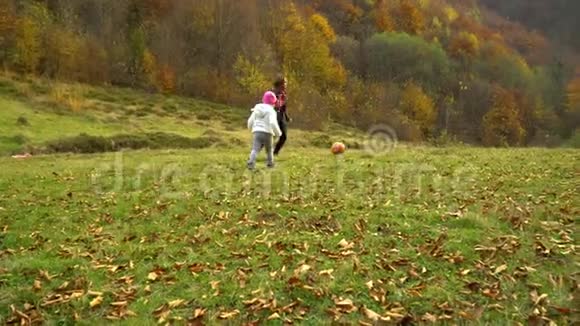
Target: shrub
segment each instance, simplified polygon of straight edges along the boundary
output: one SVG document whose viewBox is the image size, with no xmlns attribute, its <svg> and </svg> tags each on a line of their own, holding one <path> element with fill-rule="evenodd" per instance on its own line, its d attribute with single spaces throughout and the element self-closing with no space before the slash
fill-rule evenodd
<svg viewBox="0 0 580 326">
<path fill-rule="evenodd" d="M 580 128 L 578 129 L 576 129 L 573 135 L 566 141 L 564 145 L 567 147 L 579 149 L 577 148 L 580 148 Z"/>
<path fill-rule="evenodd" d="M 366 58 L 368 62 L 368 69 L 371 79 L 378 81 L 397 81 L 414 80 L 421 85 L 430 90 L 444 82 L 451 69 L 451 63 L 445 52 L 441 46 L 435 43 L 430 43 L 419 37 L 409 35 L 405 33 L 382 33 L 374 35 L 365 42 Z"/>
<path fill-rule="evenodd" d="M 310 144 L 313 146 L 321 148 L 328 148 L 332 145 L 332 141 L 330 137 L 326 134 L 321 134 L 314 137 L 310 140 Z"/>
<path fill-rule="evenodd" d="M 63 107 L 72 111 L 77 112 L 87 105 L 83 98 L 82 91 L 72 86 L 59 85 L 55 85 L 52 90 L 49 97 L 52 104 L 54 104 L 59 107 Z"/>
<path fill-rule="evenodd" d="M 18 116 L 17 122 L 16 120 L 17 125 L 23 126 L 27 126 L 30 125 L 26 117 L 22 116 L 20 116 L 19 118 Z"/>
<path fill-rule="evenodd" d="M 111 151 L 112 149 L 112 143 L 103 137 L 91 136 L 83 133 L 75 137 L 61 139 L 49 142 L 46 146 L 46 152 L 53 153 L 69 152 L 76 153 L 93 153 Z"/>
<path fill-rule="evenodd" d="M 456 136 L 450 134 L 445 130 L 443 130 L 438 136 L 430 138 L 429 142 L 432 146 L 439 147 L 443 147 L 460 145 L 461 143 L 457 138 Z"/>
<path fill-rule="evenodd" d="M 4 144 L 5 143 L 20 145 L 21 145 L 25 144 L 28 140 L 29 139 L 25 136 L 21 134 L 16 134 L 18 135 L 10 136 L 1 136 L 0 134 L 0 143 Z"/>
<path fill-rule="evenodd" d="M 168 113 L 177 113 L 179 109 L 178 105 L 174 103 L 168 103 L 163 106 L 163 110 Z"/>
<path fill-rule="evenodd" d="M 221 144 L 221 139 L 214 136 L 204 136 L 196 138 L 190 138 L 175 134 L 160 132 L 155 133 L 135 134 L 121 134 L 110 137 L 94 136 L 88 135 L 84 133 L 74 137 L 60 139 L 47 143 L 42 151 L 48 153 L 61 153 L 65 152 L 80 153 L 96 153 L 114 151 L 125 149 L 140 149 L 147 148 L 151 149 L 174 148 L 178 148 L 182 149 L 189 148 L 206 148 L 216 144 Z"/>
<path fill-rule="evenodd" d="M 212 116 L 210 113 L 205 112 L 201 112 L 196 114 L 196 118 L 199 120 L 211 120 Z"/>
</svg>

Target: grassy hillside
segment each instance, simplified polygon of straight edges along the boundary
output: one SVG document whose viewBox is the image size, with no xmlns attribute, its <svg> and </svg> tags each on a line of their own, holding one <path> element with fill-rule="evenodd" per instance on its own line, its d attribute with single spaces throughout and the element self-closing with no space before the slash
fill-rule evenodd
<svg viewBox="0 0 580 326">
<path fill-rule="evenodd" d="M 274 170 L 264 169 L 263 157 L 255 174 L 245 171 L 246 148 L 181 151 L 135 151 L 122 154 L 61 155 L 34 157 L 23 161 L 0 157 L 0 303 L 0 322 L 43 321 L 53 324 L 100 324 L 116 321 L 121 325 L 185 324 L 215 324 L 223 320 L 278 325 L 288 322 L 311 325 L 328 324 L 333 320 L 349 324 L 383 322 L 428 322 L 511 324 L 515 322 L 537 324 L 551 319 L 559 325 L 572 325 L 577 315 L 578 269 L 574 224 L 579 212 L 576 171 L 580 158 L 578 150 L 509 149 L 397 149 L 386 156 L 374 158 L 355 150 L 336 160 L 325 150 L 293 148 L 280 157 Z"/>
<path fill-rule="evenodd" d="M 249 108 L 255 103 L 249 103 L 247 108 L 235 108 L 213 103 L 175 96 L 156 95 L 134 90 L 110 87 L 102 88 L 78 84 L 70 84 L 51 82 L 40 79 L 24 79 L 13 76 L 0 76 L 0 124 L 2 131 L 0 138 L 0 156 L 26 151 L 40 153 L 52 151 L 46 145 L 50 143 L 58 144 L 82 133 L 93 136 L 103 136 L 107 141 L 118 135 L 124 135 L 132 139 L 146 135 L 150 137 L 156 133 L 169 134 L 158 147 L 167 148 L 175 147 L 173 140 L 192 140 L 192 147 L 205 147 L 210 146 L 217 147 L 248 146 L 250 135 L 246 128 L 246 120 L 249 115 Z M 313 144 L 321 146 L 329 146 L 330 141 L 323 133 L 309 132 L 291 129 L 291 140 L 289 146 L 309 146 Z M 336 126 L 331 132 L 339 139 L 354 145 L 360 138 L 358 133 Z M 194 142 L 201 139 L 208 141 Z"/>
</svg>

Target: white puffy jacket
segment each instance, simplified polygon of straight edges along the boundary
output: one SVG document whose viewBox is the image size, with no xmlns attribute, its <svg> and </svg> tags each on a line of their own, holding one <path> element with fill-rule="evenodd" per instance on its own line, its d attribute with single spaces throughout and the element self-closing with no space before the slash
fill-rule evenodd
<svg viewBox="0 0 580 326">
<path fill-rule="evenodd" d="M 258 104 L 252 109 L 252 113 L 248 120 L 248 129 L 252 129 L 252 133 L 257 132 L 262 132 L 269 133 L 277 137 L 281 136 L 282 134 L 277 122 L 277 115 L 275 110 L 272 105 L 264 104 Z"/>
</svg>

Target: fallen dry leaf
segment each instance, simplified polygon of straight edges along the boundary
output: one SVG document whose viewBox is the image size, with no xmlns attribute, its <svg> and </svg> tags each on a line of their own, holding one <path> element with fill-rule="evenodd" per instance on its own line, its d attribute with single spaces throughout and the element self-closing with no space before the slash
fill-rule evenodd
<svg viewBox="0 0 580 326">
<path fill-rule="evenodd" d="M 221 319 L 225 319 L 225 320 L 234 318 L 235 317 L 240 314 L 240 311 L 236 309 L 235 310 L 228 312 L 223 312 L 219 314 L 218 318 Z"/>
<path fill-rule="evenodd" d="M 156 281 L 159 277 L 159 275 L 155 272 L 150 272 L 147 277 L 148 280 L 152 281 Z"/>
<path fill-rule="evenodd" d="M 194 311 L 193 318 L 196 319 L 203 317 L 207 311 L 207 309 L 200 308 L 196 308 Z"/>
<path fill-rule="evenodd" d="M 67 289 L 70 283 L 68 281 L 64 281 L 57 289 L 58 291 L 62 291 Z"/>
<path fill-rule="evenodd" d="M 358 310 L 356 306 L 353 304 L 352 300 L 348 299 L 343 299 L 341 300 L 335 300 L 335 305 L 339 308 L 340 312 L 345 313 L 349 313 L 354 312 Z"/>
<path fill-rule="evenodd" d="M 220 281 L 210 281 L 211 288 L 215 291 L 213 295 L 214 296 L 218 296 L 220 294 L 219 289 L 219 287 Z"/>
<path fill-rule="evenodd" d="M 37 279 L 34 281 L 33 288 L 33 289 L 37 291 L 41 290 L 42 287 L 41 282 L 41 281 Z"/>
<path fill-rule="evenodd" d="M 101 296 L 97 296 L 91 301 L 90 302 L 90 307 L 93 308 L 99 306 L 103 301 L 103 297 Z"/>
<path fill-rule="evenodd" d="M 543 293 L 534 300 L 534 305 L 538 305 L 548 297 L 548 294 L 544 293 Z"/>
<path fill-rule="evenodd" d="M 349 243 L 349 242 L 344 239 L 342 239 L 338 244 L 338 245 L 342 250 L 346 250 L 351 249 L 354 247 L 354 243 L 352 242 Z"/>
<path fill-rule="evenodd" d="M 437 316 L 434 315 L 429 313 L 426 313 L 422 316 L 421 320 L 427 322 L 436 323 L 438 320 Z"/>
<path fill-rule="evenodd" d="M 204 268 L 205 270 L 205 265 L 200 263 L 194 263 L 190 265 L 189 264 L 189 269 L 192 274 L 195 274 L 203 272 Z"/>
<path fill-rule="evenodd" d="M 334 269 L 329 269 L 327 270 L 323 270 L 319 272 L 319 275 L 322 276 L 327 276 L 331 278 L 332 279 L 334 279 L 334 276 L 332 274 L 334 271 Z"/>
<path fill-rule="evenodd" d="M 405 317 L 405 315 L 399 313 L 394 311 L 389 311 L 385 313 L 385 316 L 390 317 L 397 319 L 401 319 Z"/>
<path fill-rule="evenodd" d="M 570 314 L 573 311 L 570 308 L 554 306 L 551 306 L 549 307 L 557 311 L 558 313 L 566 315 Z"/>
<path fill-rule="evenodd" d="M 360 261 L 358 257 L 357 256 L 353 256 L 353 272 L 357 273 L 360 269 Z"/>
<path fill-rule="evenodd" d="M 335 301 L 335 304 L 338 306 L 352 306 L 353 304 L 352 300 L 348 299 L 342 299 L 344 300 L 339 300 Z"/>
<path fill-rule="evenodd" d="M 77 290 L 70 293 L 69 300 L 72 300 L 77 299 L 83 296 L 84 295 L 84 291 L 82 290 Z"/>
<path fill-rule="evenodd" d="M 479 320 L 485 309 L 486 308 L 482 306 L 477 308 L 472 309 L 469 311 L 461 311 L 457 313 L 457 314 L 463 318 L 471 320 Z"/>
<path fill-rule="evenodd" d="M 294 274 L 295 276 L 299 276 L 305 273 L 311 269 L 311 266 L 306 264 L 303 264 L 294 271 Z"/>
<path fill-rule="evenodd" d="M 293 287 L 297 286 L 301 284 L 301 282 L 299 278 L 295 276 L 293 276 L 289 278 L 288 283 L 291 287 Z"/>
<path fill-rule="evenodd" d="M 274 313 L 270 315 L 267 319 L 267 320 L 271 320 L 280 319 L 280 315 L 278 313 Z"/>
<path fill-rule="evenodd" d="M 373 321 L 377 321 L 382 318 L 381 317 L 379 314 L 367 308 L 365 307 L 367 306 L 363 306 L 361 309 L 361 311 L 365 317 Z"/>
<path fill-rule="evenodd" d="M 44 322 L 42 316 L 35 307 L 29 304 L 25 303 L 24 306 L 24 311 L 18 310 L 14 305 L 10 305 L 10 309 L 12 313 L 12 317 L 9 318 L 5 321 L 7 325 L 12 325 L 16 324 L 25 325 L 42 325 Z"/>
<path fill-rule="evenodd" d="M 39 275 L 47 281 L 51 281 L 54 276 L 50 275 L 47 271 L 43 270 L 40 270 Z"/>
<path fill-rule="evenodd" d="M 170 309 L 172 308 L 176 308 L 184 304 L 186 301 L 182 299 L 179 299 L 175 300 L 168 302 L 168 305 Z"/>
<path fill-rule="evenodd" d="M 245 305 L 246 305 L 250 306 L 255 304 L 256 303 L 260 301 L 260 299 L 258 298 L 254 298 L 250 300 L 245 300 L 241 302 Z"/>
<path fill-rule="evenodd" d="M 496 275 L 506 270 L 507 270 L 507 265 L 505 264 L 498 266 L 495 270 L 493 274 Z"/>
<path fill-rule="evenodd" d="M 372 289 L 374 284 L 372 280 L 371 280 L 366 283 L 365 284 L 366 286 L 369 290 Z"/>
</svg>

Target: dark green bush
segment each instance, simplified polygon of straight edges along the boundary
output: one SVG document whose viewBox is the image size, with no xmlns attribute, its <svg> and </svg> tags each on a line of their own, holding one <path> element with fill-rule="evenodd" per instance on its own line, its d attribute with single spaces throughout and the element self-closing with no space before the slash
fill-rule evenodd
<svg viewBox="0 0 580 326">
<path fill-rule="evenodd" d="M 314 137 L 310 140 L 310 144 L 313 146 L 321 148 L 329 148 L 332 144 L 333 143 L 330 137 L 326 134 L 321 134 L 319 135 Z"/>
<path fill-rule="evenodd" d="M 20 116 L 19 118 L 18 116 L 17 122 L 16 120 L 17 125 L 23 126 L 27 126 L 30 125 L 26 117 L 22 116 Z"/>
<path fill-rule="evenodd" d="M 42 151 L 48 153 L 61 153 L 65 152 L 80 153 L 95 153 L 115 151 L 126 149 L 142 149 L 146 148 L 151 149 L 176 148 L 182 149 L 193 148 L 206 148 L 221 143 L 220 138 L 213 136 L 204 136 L 196 138 L 190 138 L 170 133 L 156 132 L 157 133 L 133 134 L 121 134 L 110 137 L 94 136 L 83 134 L 73 137 L 60 139 L 47 143 Z"/>
</svg>

